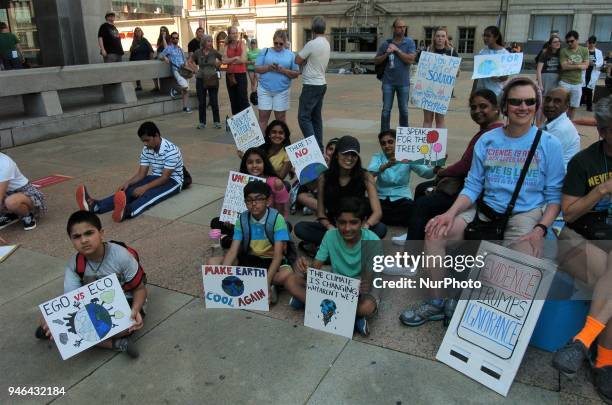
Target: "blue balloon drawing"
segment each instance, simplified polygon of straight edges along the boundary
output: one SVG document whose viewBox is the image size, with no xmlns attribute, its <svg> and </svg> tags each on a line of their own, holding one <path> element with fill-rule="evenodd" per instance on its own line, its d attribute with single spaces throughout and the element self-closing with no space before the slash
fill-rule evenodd
<svg viewBox="0 0 612 405">
<path fill-rule="evenodd" d="M 321 309 L 321 313 L 323 314 L 323 319 L 325 327 L 331 320 L 334 314 L 336 314 L 336 310 L 337 308 L 335 303 L 333 300 L 325 299 L 323 299 L 320 305 Z"/>
<path fill-rule="evenodd" d="M 225 293 L 233 297 L 241 296 L 244 292 L 244 283 L 241 279 L 236 276 L 227 276 L 222 281 L 222 288 Z"/>
<path fill-rule="evenodd" d="M 485 76 L 489 76 L 493 74 L 497 69 L 497 66 L 495 62 L 491 60 L 483 60 L 478 67 L 478 73 L 481 75 Z"/>
<path fill-rule="evenodd" d="M 328 168 L 324 164 L 317 162 L 308 165 L 300 172 L 300 176 L 299 180 L 300 184 L 306 184 L 315 180 L 319 177 L 320 174 L 324 172 Z"/>
</svg>

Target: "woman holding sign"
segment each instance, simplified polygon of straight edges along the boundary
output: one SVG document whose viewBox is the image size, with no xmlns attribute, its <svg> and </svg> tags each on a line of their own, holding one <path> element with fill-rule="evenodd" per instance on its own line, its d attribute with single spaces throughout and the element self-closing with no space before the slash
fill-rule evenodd
<svg viewBox="0 0 612 405">
<path fill-rule="evenodd" d="M 483 35 L 483 39 L 485 46 L 479 53 L 479 55 L 506 54 L 509 53 L 503 46 L 503 37 L 498 27 L 494 26 L 489 26 L 485 28 Z M 498 77 L 490 77 L 477 79 L 476 89 L 486 88 L 491 90 L 499 97 L 501 94 L 505 83 L 508 78 L 507 76 L 500 76 Z"/>
</svg>

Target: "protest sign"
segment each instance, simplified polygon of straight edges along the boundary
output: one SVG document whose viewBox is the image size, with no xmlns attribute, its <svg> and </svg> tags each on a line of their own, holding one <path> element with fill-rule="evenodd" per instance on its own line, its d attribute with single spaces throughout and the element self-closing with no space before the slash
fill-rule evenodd
<svg viewBox="0 0 612 405">
<path fill-rule="evenodd" d="M 428 165 L 432 167 L 439 166 L 444 166 L 446 160 L 447 146 L 447 129 L 441 128 L 434 129 L 430 128 L 398 127 L 396 135 L 395 156 L 396 160 L 405 162 L 409 162 Z"/>
<path fill-rule="evenodd" d="M 5 246 L 0 246 L 0 263 L 1 263 L 9 257 L 19 246 L 20 245 L 3 245 Z"/>
<path fill-rule="evenodd" d="M 265 182 L 264 178 L 249 175 L 234 171 L 230 171 L 224 199 L 221 211 L 220 218 L 220 222 L 229 222 L 234 225 L 239 215 L 239 214 L 247 210 L 244 200 L 243 189 L 246 184 L 252 181 L 261 181 Z"/>
<path fill-rule="evenodd" d="M 311 136 L 290 145 L 285 148 L 291 162 L 296 171 L 300 184 L 306 184 L 317 179 L 321 173 L 328 169 L 318 144 L 314 136 Z"/>
<path fill-rule="evenodd" d="M 134 323 L 131 319 L 131 310 L 116 275 L 112 274 L 39 305 L 40 309 L 63 359 L 63 361 L 129 328 Z"/>
<path fill-rule="evenodd" d="M 360 280 L 325 271 L 309 268 L 307 276 L 307 286 L 305 312 L 304 325 L 316 329 L 348 338 L 352 338 L 354 327 L 359 291 Z"/>
<path fill-rule="evenodd" d="M 538 319 L 556 267 L 551 261 L 539 259 L 487 242 L 482 242 L 478 254 L 485 257 L 485 264 L 481 269 L 472 271 L 469 278 L 482 281 L 482 288 L 478 289 L 465 290 L 459 302 L 436 358 L 502 395 L 506 396 L 515 377 Z"/>
<path fill-rule="evenodd" d="M 269 307 L 267 275 L 267 270 L 262 268 L 256 268 L 237 266 L 209 265 L 203 265 L 202 269 L 204 289 L 204 298 L 206 308 L 245 309 L 268 311 Z"/>
<path fill-rule="evenodd" d="M 444 55 L 428 52 L 421 52 L 414 84 L 411 94 L 411 100 L 414 105 L 419 108 L 441 114 L 446 114 L 456 79 L 457 72 L 461 62 L 461 58 Z"/>
<path fill-rule="evenodd" d="M 472 79 L 506 76 L 520 73 L 522 67 L 523 57 L 523 53 L 506 53 L 502 54 L 476 55 L 474 57 L 474 69 Z"/>
<path fill-rule="evenodd" d="M 259 124 L 252 107 L 248 107 L 248 108 L 228 119 L 228 124 L 238 150 L 244 152 L 250 148 L 260 146 L 265 143 L 264 137 L 261 131 Z"/>
</svg>

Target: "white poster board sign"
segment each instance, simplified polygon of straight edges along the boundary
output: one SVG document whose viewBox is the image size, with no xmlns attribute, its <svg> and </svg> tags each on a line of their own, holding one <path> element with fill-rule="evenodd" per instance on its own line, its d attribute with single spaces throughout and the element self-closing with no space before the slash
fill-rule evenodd
<svg viewBox="0 0 612 405">
<path fill-rule="evenodd" d="M 307 275 L 307 284 L 304 325 L 319 330 L 346 337 L 351 339 L 353 334 L 359 291 L 360 280 L 321 270 L 309 268 Z"/>
<path fill-rule="evenodd" d="M 267 270 L 262 268 L 256 268 L 237 266 L 209 265 L 204 265 L 202 268 L 204 291 L 204 299 L 206 308 L 245 309 L 268 311 L 269 307 L 267 275 Z"/>
<path fill-rule="evenodd" d="M 63 361 L 129 328 L 134 323 L 131 319 L 131 310 L 116 275 L 112 274 L 39 305 L 40 309 L 63 359 Z"/>
<path fill-rule="evenodd" d="M 9 257 L 19 246 L 20 245 L 3 245 L 5 246 L 0 246 L 0 263 L 1 263 Z"/>
<path fill-rule="evenodd" d="M 240 172 L 230 171 L 224 199 L 221 211 L 220 218 L 220 222 L 228 222 L 234 224 L 241 213 L 247 210 L 244 200 L 243 190 L 246 184 L 252 181 L 261 181 L 265 182 L 264 178 L 241 173 Z"/>
<path fill-rule="evenodd" d="M 505 53 L 503 54 L 477 55 L 474 56 L 474 69 L 472 79 L 506 76 L 520 73 L 523 61 L 523 53 Z"/>
<path fill-rule="evenodd" d="M 264 137 L 260 128 L 259 123 L 255 115 L 252 107 L 251 106 L 228 119 L 228 124 L 238 150 L 244 152 L 250 148 L 260 146 L 265 143 Z"/>
<path fill-rule="evenodd" d="M 464 290 L 464 294 L 458 304 L 436 358 L 502 395 L 506 396 L 515 377 L 538 319 L 556 267 L 552 262 L 539 259 L 484 241 L 480 246 L 478 255 L 485 255 L 485 265 L 478 271 L 472 272 L 471 279 L 482 281 L 482 289 Z"/>
<path fill-rule="evenodd" d="M 411 92 L 411 100 L 414 105 L 419 108 L 441 114 L 447 113 L 453 89 L 455 85 L 457 73 L 461 62 L 461 58 L 444 55 L 428 52 L 421 52 L 413 88 Z"/>
<path fill-rule="evenodd" d="M 314 136 L 311 136 L 290 145 L 285 148 L 291 162 L 296 171 L 300 184 L 306 184 L 315 180 L 319 177 L 320 174 L 327 170 L 327 166 L 324 157 Z"/>
<path fill-rule="evenodd" d="M 432 167 L 439 166 L 444 166 L 446 160 L 447 148 L 447 129 L 443 128 L 435 128 L 398 127 L 396 133 L 395 157 L 397 161 L 409 162 L 428 165 Z"/>
</svg>

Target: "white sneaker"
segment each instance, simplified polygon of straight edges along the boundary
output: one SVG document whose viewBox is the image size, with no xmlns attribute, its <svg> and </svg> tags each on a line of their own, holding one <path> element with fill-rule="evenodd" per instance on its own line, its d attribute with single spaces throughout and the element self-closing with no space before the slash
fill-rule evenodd
<svg viewBox="0 0 612 405">
<path fill-rule="evenodd" d="M 416 270 L 414 267 L 410 266 L 405 267 L 401 266 L 398 266 L 386 267 L 386 265 L 382 272 L 383 274 L 391 276 L 395 276 L 414 277 L 416 274 Z"/>
<path fill-rule="evenodd" d="M 396 245 L 402 246 L 405 245 L 405 241 L 407 240 L 407 233 L 404 233 L 404 234 L 393 237 L 392 238 L 392 243 Z"/>
</svg>

